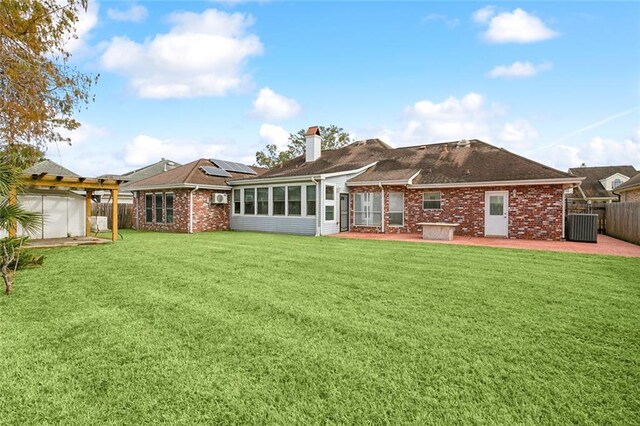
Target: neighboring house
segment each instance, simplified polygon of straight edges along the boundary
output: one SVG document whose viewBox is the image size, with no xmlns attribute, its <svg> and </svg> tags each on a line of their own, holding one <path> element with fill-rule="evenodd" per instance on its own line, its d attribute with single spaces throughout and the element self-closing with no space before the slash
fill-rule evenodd
<svg viewBox="0 0 640 426">
<path fill-rule="evenodd" d="M 639 173 L 632 165 L 623 165 L 621 166 L 612 166 L 590 167 L 583 166 L 569 169 L 569 173 L 584 178 L 580 186 L 567 193 L 566 198 L 575 201 L 593 202 L 602 203 L 618 201 L 618 197 L 615 192 L 618 187 L 628 181 L 632 177 Z"/>
<path fill-rule="evenodd" d="M 321 151 L 321 139 L 318 127 L 311 127 L 306 134 L 306 154 L 255 177 L 227 180 L 233 189 L 230 229 L 314 235 L 329 235 L 344 231 L 387 233 L 419 232 L 421 222 L 444 222 L 460 224 L 455 233 L 461 235 L 553 240 L 564 238 L 564 195 L 566 189 L 577 186 L 582 179 L 477 140 L 441 143 L 394 149 L 377 139 L 356 142 L 337 150 Z"/>
<path fill-rule="evenodd" d="M 17 196 L 18 201 L 26 210 L 42 213 L 42 221 L 38 230 L 29 234 L 29 237 L 34 239 L 85 236 L 85 197 L 69 190 L 29 188 Z M 23 171 L 24 175 L 40 176 L 54 176 L 60 179 L 67 177 L 80 178 L 77 174 L 50 160 L 46 159 Z M 18 235 L 25 235 L 22 229 L 18 226 Z M 0 236 L 5 237 L 7 233 L 3 231 Z"/>
<path fill-rule="evenodd" d="M 614 193 L 620 194 L 620 202 L 640 202 L 640 172 L 633 177 L 624 183 L 618 186 L 614 189 Z"/>
<path fill-rule="evenodd" d="M 162 158 L 160 161 L 132 171 L 119 175 L 110 175 L 110 174 L 98 176 L 97 178 L 114 179 L 133 183 L 150 177 L 173 169 L 180 166 L 180 164 L 168 159 Z M 123 185 L 123 190 L 120 191 L 118 199 L 118 204 L 133 204 L 133 194 L 131 191 L 125 190 Z M 108 203 L 111 201 L 109 191 L 97 191 L 94 195 L 94 200 L 100 203 Z"/>
<path fill-rule="evenodd" d="M 263 169 L 221 160 L 200 159 L 187 164 L 122 186 L 122 191 L 131 191 L 134 195 L 134 229 L 175 232 L 197 232 L 229 229 L 230 197 L 231 187 L 227 184 L 227 180 L 251 176 L 256 176 L 265 171 Z"/>
</svg>

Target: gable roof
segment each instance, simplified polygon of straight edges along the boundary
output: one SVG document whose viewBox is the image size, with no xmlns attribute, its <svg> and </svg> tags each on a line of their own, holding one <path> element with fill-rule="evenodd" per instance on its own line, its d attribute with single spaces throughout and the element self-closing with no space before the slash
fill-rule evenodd
<svg viewBox="0 0 640 426">
<path fill-rule="evenodd" d="M 210 187 L 221 189 L 228 189 L 227 180 L 248 177 L 245 174 L 230 172 L 231 178 L 225 177 L 211 176 L 204 173 L 200 168 L 204 166 L 215 166 L 210 160 L 203 158 L 172 169 L 168 171 L 151 176 L 147 178 L 125 184 L 122 188 L 129 191 L 136 190 L 156 188 L 170 188 L 191 187 L 200 186 L 205 188 Z M 255 167 L 250 167 L 258 174 L 263 173 L 266 169 Z"/>
<path fill-rule="evenodd" d="M 272 178 L 292 178 L 358 170 L 371 165 L 367 170 L 349 180 L 349 185 L 362 185 L 374 183 L 424 185 L 437 185 L 505 181 L 519 181 L 565 179 L 574 182 L 579 181 L 576 177 L 568 173 L 549 167 L 478 140 L 450 142 L 409 147 L 392 148 L 377 138 L 364 141 L 355 142 L 343 148 L 323 151 L 321 157 L 312 162 L 306 162 L 304 155 L 291 160 L 261 175 L 257 180 Z"/>
<path fill-rule="evenodd" d="M 623 192 L 637 188 L 640 189 L 640 173 L 637 173 L 636 175 L 627 181 L 623 183 L 614 189 L 614 192 L 618 192 L 621 191 Z"/>
<path fill-rule="evenodd" d="M 582 167 L 570 168 L 569 172 L 576 176 L 585 177 L 580 186 L 580 187 L 586 198 L 608 198 L 617 199 L 617 196 L 610 191 L 606 190 L 600 181 L 617 173 L 630 177 L 635 176 L 638 172 L 632 165 L 622 165 L 620 166 L 609 166 L 587 167 Z"/>
<path fill-rule="evenodd" d="M 46 175 L 66 177 L 80 177 L 79 175 L 72 171 L 60 165 L 49 159 L 46 159 L 26 169 L 21 173 L 31 175 Z"/>
</svg>

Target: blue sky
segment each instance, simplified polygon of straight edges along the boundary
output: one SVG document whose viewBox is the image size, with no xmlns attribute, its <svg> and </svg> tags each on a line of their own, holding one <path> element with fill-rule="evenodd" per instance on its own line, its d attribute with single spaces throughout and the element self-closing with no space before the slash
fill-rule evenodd
<svg viewBox="0 0 640 426">
<path fill-rule="evenodd" d="M 379 137 L 395 147 L 474 137 L 561 169 L 581 165 L 632 164 L 640 169 L 640 2 L 601 2 L 277 2 L 195 2 L 91 1 L 88 13 L 82 15 L 78 28 L 79 39 L 70 44 L 74 65 L 84 71 L 100 74 L 95 101 L 77 115 L 84 126 L 71 134 L 73 146 L 49 146 L 48 157 L 86 176 L 129 171 L 164 157 L 181 162 L 212 156 L 250 163 L 267 143 L 286 144 L 287 134 L 312 125 L 338 124 L 358 139 Z"/>
</svg>

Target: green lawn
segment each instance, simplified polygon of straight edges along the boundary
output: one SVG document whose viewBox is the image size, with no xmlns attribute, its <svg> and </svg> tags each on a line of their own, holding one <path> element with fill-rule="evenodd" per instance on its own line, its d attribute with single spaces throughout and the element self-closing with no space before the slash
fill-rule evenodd
<svg viewBox="0 0 640 426">
<path fill-rule="evenodd" d="M 47 250 L 45 267 L 19 273 L 14 295 L 0 298 L 0 424 L 85 424 L 300 423 L 372 423 L 630 424 L 640 419 L 640 259 L 441 245 L 286 236 L 232 232 L 185 235 L 125 232 L 117 244 Z"/>
</svg>

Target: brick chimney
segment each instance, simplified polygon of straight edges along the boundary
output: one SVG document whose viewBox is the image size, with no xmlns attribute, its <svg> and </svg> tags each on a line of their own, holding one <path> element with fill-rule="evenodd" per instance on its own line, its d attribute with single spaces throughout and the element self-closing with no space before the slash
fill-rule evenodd
<svg viewBox="0 0 640 426">
<path fill-rule="evenodd" d="M 308 128 L 307 132 L 305 133 L 306 149 L 306 162 L 313 162 L 321 156 L 321 139 L 320 130 L 318 126 L 313 126 Z"/>
</svg>

